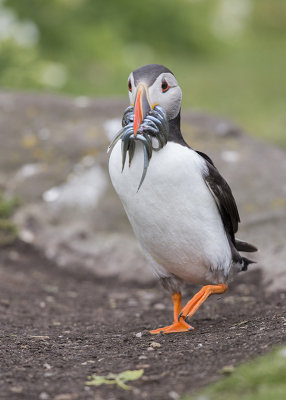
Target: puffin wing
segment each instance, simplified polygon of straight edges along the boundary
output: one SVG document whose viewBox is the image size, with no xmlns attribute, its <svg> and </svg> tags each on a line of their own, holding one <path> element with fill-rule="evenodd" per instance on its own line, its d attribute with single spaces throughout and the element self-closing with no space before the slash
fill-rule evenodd
<svg viewBox="0 0 286 400">
<path fill-rule="evenodd" d="M 199 152 L 197 153 L 204 158 L 206 162 L 207 169 L 204 175 L 204 179 L 206 184 L 212 195 L 215 201 L 219 211 L 226 231 L 229 235 L 234 245 L 235 243 L 235 236 L 234 236 L 238 229 L 238 224 L 240 221 L 240 219 L 236 203 L 231 190 L 228 184 L 218 171 L 209 157 L 203 153 Z"/>
</svg>

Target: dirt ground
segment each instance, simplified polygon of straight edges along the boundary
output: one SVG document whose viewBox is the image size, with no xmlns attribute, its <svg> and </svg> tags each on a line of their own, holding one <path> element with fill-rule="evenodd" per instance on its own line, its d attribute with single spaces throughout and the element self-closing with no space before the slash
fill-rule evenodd
<svg viewBox="0 0 286 400">
<path fill-rule="evenodd" d="M 221 368 L 230 365 L 236 365 L 257 355 L 267 352 L 272 346 L 286 341 L 286 291 L 266 296 L 259 271 L 243 273 L 224 296 L 210 298 L 191 321 L 196 331 L 184 334 L 151 336 L 146 330 L 164 325 L 171 320 L 171 303 L 169 297 L 158 287 L 134 284 L 120 284 L 114 279 L 99 279 L 85 270 L 72 271 L 60 269 L 42 256 L 39 252 L 29 245 L 19 242 L 0 251 L 0 398 L 7 400 L 21 399 L 26 400 L 41 399 L 67 400 L 86 399 L 100 400 L 125 399 L 178 399 L 181 394 L 189 393 L 221 377 Z M 95 373 L 103 376 L 108 373 L 144 368 L 144 376 L 131 384 L 135 389 L 128 391 L 113 386 L 89 387 L 85 385 L 88 375 Z M 194 288 L 187 288 L 184 301 L 194 293 Z M 152 341 L 159 343 L 158 347 L 149 347 Z M 138 332 L 143 332 L 142 337 L 135 337 Z"/>
</svg>

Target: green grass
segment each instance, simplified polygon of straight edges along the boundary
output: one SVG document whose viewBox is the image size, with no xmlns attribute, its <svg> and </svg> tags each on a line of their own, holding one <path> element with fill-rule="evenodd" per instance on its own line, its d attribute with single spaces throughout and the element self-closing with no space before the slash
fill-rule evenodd
<svg viewBox="0 0 286 400">
<path fill-rule="evenodd" d="M 227 2 L 223 0 L 192 1 L 188 0 L 165 0 L 138 2 L 130 0 L 111 0 L 107 2 L 102 0 L 52 0 L 46 3 L 35 0 L 0 0 L 0 13 L 12 12 L 19 30 L 26 21 L 32 21 L 38 34 L 38 38 L 33 45 L 22 46 L 11 36 L 5 39 L 0 31 L 1 56 L 0 61 L 0 87 L 11 90 L 33 90 L 57 92 L 73 95 L 85 95 L 96 97 L 120 95 L 128 99 L 127 78 L 130 72 L 141 65 L 152 63 L 165 64 L 174 72 L 183 90 L 183 108 L 195 108 L 224 116 L 236 122 L 251 134 L 286 148 L 286 94 L 286 0 L 251 0 Z M 226 32 L 220 37 L 213 28 L 219 11 L 224 9 L 227 4 L 231 4 L 220 21 L 229 22 L 232 15 L 239 11 L 239 4 L 249 4 L 250 8 L 240 34 L 234 36 Z"/>
<path fill-rule="evenodd" d="M 4 198 L 0 192 L 0 246 L 1 246 L 13 243 L 16 238 L 17 238 L 18 234 L 17 228 L 11 220 L 11 217 L 15 209 L 19 202 L 15 199 L 8 200 Z"/>
<path fill-rule="evenodd" d="M 267 355 L 256 359 L 240 366 L 235 370 L 231 376 L 223 379 L 192 396 L 183 396 L 180 400 L 268 400 L 272 399 L 279 400 L 284 400 L 286 396 L 286 347 L 275 350 Z"/>
<path fill-rule="evenodd" d="M 176 74 L 182 83 L 183 89 L 183 106 L 204 109 L 210 112 L 226 116 L 241 125 L 251 134 L 278 145 L 286 147 L 286 73 L 286 54 L 281 50 L 286 48 L 286 37 L 263 37 L 259 40 L 248 41 L 243 47 L 239 47 L 235 50 L 229 51 L 216 58 L 186 62 L 174 66 L 176 70 Z"/>
</svg>

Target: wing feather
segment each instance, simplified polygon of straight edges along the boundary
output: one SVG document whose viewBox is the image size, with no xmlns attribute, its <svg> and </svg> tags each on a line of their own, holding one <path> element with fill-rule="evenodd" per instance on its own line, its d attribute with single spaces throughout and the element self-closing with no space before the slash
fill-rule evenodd
<svg viewBox="0 0 286 400">
<path fill-rule="evenodd" d="M 204 176 L 204 179 L 215 201 L 219 211 L 226 231 L 229 235 L 234 245 L 235 243 L 235 234 L 238 229 L 238 223 L 240 222 L 240 218 L 235 200 L 231 190 L 228 184 L 225 180 L 220 174 L 216 168 L 203 153 L 198 153 L 205 159 L 207 167 L 207 171 Z"/>
</svg>

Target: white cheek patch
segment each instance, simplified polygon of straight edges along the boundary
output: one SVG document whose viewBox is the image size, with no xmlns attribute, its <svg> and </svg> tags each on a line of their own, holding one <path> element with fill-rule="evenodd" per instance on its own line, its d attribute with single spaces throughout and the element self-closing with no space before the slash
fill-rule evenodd
<svg viewBox="0 0 286 400">
<path fill-rule="evenodd" d="M 154 104 L 158 104 L 165 109 L 167 116 L 169 120 L 175 118 L 178 114 L 181 107 L 182 92 L 175 78 L 172 74 L 168 73 L 163 73 L 158 77 L 154 83 L 149 89 L 149 94 L 152 105 Z M 164 79 L 168 82 L 169 88 L 166 92 L 162 92 L 162 88 L 161 86 Z"/>
<path fill-rule="evenodd" d="M 168 119 L 172 119 L 176 117 L 178 114 L 180 110 L 181 106 L 182 92 L 179 86 L 176 87 L 172 88 L 170 88 L 167 93 L 162 93 L 162 106 L 166 111 L 168 118 Z M 163 100 L 163 94 L 167 94 L 166 95 Z"/>
</svg>

